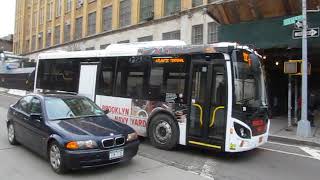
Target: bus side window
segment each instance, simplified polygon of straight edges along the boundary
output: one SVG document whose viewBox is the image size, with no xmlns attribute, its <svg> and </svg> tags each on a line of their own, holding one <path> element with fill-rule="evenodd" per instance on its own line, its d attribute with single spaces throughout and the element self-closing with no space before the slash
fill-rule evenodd
<svg viewBox="0 0 320 180">
<path fill-rule="evenodd" d="M 186 103 L 185 89 L 186 75 L 186 67 L 185 63 L 177 64 L 170 63 L 166 64 L 162 64 L 154 62 L 151 69 L 149 85 L 148 96 L 150 100 L 171 102 L 180 103 Z"/>
<path fill-rule="evenodd" d="M 150 61 L 146 61 L 144 57 L 137 56 L 135 57 L 120 57 L 118 63 L 119 61 L 117 73 L 116 88 L 116 96 L 121 97 L 125 97 L 139 99 L 146 99 L 146 86 L 148 77 L 148 73 L 149 65 Z"/>
<path fill-rule="evenodd" d="M 213 77 L 213 86 L 215 86 L 211 89 L 214 91 L 213 100 L 212 104 L 215 105 L 225 105 L 227 97 L 226 96 L 226 82 L 224 74 L 224 68 L 222 67 L 216 67 L 214 68 Z"/>
<path fill-rule="evenodd" d="M 111 96 L 113 92 L 113 84 L 115 67 L 116 59 L 106 58 L 104 58 L 101 63 L 101 69 L 99 75 L 98 82 L 98 86 L 97 93 L 100 95 Z"/>
</svg>

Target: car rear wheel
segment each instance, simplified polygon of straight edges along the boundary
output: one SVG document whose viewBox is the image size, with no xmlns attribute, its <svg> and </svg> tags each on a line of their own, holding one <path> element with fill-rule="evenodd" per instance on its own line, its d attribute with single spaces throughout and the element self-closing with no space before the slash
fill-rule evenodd
<svg viewBox="0 0 320 180">
<path fill-rule="evenodd" d="M 161 149 L 170 150 L 174 148 L 177 144 L 178 143 L 179 133 L 177 125 L 175 121 L 169 116 L 165 114 L 160 114 L 158 115 L 157 115 L 153 118 L 152 119 L 149 126 L 149 130 L 148 130 L 151 143 L 156 147 Z"/>
<path fill-rule="evenodd" d="M 11 145 L 17 145 L 18 143 L 16 139 L 15 133 L 15 129 L 13 124 L 11 123 L 10 122 L 7 128 L 8 130 L 8 140 Z"/>
<path fill-rule="evenodd" d="M 63 155 L 62 151 L 58 143 L 54 142 L 50 144 L 49 151 L 49 158 L 50 164 L 52 168 L 55 172 L 59 174 L 63 174 L 63 173 L 67 172 L 67 169 L 64 162 Z"/>
</svg>

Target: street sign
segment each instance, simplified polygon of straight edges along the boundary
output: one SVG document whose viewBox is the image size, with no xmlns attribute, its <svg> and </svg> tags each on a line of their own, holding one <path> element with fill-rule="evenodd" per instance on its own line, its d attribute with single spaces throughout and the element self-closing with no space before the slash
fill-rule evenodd
<svg viewBox="0 0 320 180">
<path fill-rule="evenodd" d="M 298 66 L 297 62 L 284 62 L 284 73 L 287 74 L 294 74 L 298 73 Z"/>
<path fill-rule="evenodd" d="M 319 27 L 317 28 L 308 28 L 307 32 L 307 36 L 308 38 L 310 37 L 314 38 L 315 37 L 319 37 Z M 303 35 L 303 34 L 302 30 L 293 30 L 292 37 L 294 39 L 301 39 Z"/>
<path fill-rule="evenodd" d="M 298 21 L 299 21 L 303 20 L 303 16 L 301 15 L 299 16 L 297 16 L 286 19 L 283 20 L 283 26 L 292 25 L 290 24 L 295 24 L 297 20 Z"/>
</svg>

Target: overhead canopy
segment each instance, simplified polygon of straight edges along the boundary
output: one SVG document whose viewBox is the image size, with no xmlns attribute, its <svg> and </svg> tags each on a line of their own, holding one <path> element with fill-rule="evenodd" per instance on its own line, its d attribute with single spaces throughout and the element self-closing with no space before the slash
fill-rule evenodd
<svg viewBox="0 0 320 180">
<path fill-rule="evenodd" d="M 214 19 L 218 22 L 223 25 L 234 24 L 242 22 L 254 21 L 269 18 L 273 18 L 277 17 L 294 15 L 301 14 L 301 0 L 224 0 L 222 1 L 212 1 L 212 4 L 208 4 L 208 14 Z M 307 0 L 308 6 L 307 4 L 309 10 L 313 9 L 317 9 L 320 5 L 320 0 Z"/>
</svg>

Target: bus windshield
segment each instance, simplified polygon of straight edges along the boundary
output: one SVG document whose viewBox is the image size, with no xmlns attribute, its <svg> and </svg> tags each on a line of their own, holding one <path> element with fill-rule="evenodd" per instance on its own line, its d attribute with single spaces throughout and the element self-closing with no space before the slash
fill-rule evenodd
<svg viewBox="0 0 320 180">
<path fill-rule="evenodd" d="M 243 51 L 236 51 L 236 58 L 233 63 L 234 91 L 235 100 L 235 104 L 240 106 L 245 107 L 257 108 L 261 106 L 266 106 L 266 97 L 265 93 L 264 80 L 263 76 L 264 76 L 261 66 L 259 57 L 255 54 L 247 51 L 241 50 Z"/>
</svg>

